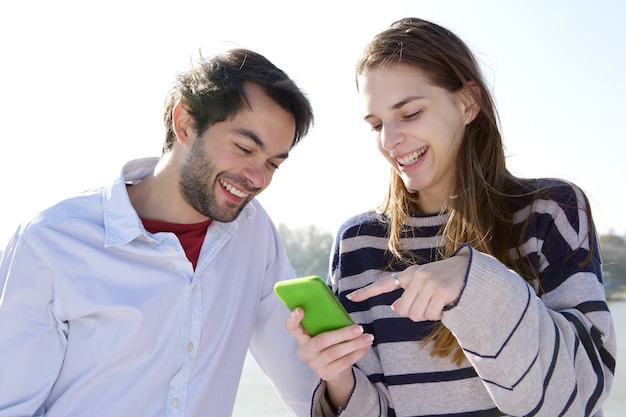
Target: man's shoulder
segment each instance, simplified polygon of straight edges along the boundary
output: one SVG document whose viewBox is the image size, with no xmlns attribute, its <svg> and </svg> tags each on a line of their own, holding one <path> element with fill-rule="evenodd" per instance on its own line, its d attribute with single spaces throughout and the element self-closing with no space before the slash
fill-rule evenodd
<svg viewBox="0 0 626 417">
<path fill-rule="evenodd" d="M 44 229 L 53 228 L 57 225 L 75 222 L 80 222 L 93 221 L 96 216 L 100 219 L 102 218 L 102 188 L 97 188 L 84 191 L 74 196 L 65 198 L 46 208 L 40 211 L 31 218 L 23 222 L 20 228 L 21 235 L 26 238 L 32 235 L 40 233 Z"/>
</svg>

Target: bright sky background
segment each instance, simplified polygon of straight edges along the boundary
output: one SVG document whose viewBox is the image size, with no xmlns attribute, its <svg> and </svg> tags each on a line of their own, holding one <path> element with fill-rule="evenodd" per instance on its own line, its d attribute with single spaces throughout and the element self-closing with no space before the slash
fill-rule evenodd
<svg viewBox="0 0 626 417">
<path fill-rule="evenodd" d="M 154 1 L 111 0 L 99 1 L 4 1 L 0 7 L 0 119 L 2 142 L 0 173 L 3 197 L 0 206 L 0 247 L 4 247 L 19 222 L 60 199 L 116 179 L 125 161 L 139 157 L 159 155 L 163 137 L 162 114 L 164 98 L 176 74 L 187 69 L 200 48 L 206 56 L 233 46 L 249 47 L 263 54 L 288 73 L 308 94 L 315 109 L 316 125 L 275 176 L 272 185 L 259 198 L 276 222 L 296 227 L 312 224 L 332 232 L 349 216 L 376 206 L 386 193 L 389 170 L 367 133 L 354 83 L 354 63 L 370 37 L 401 17 L 413 16 L 435 21 L 460 35 L 476 53 L 493 88 L 500 114 L 510 168 L 518 175 L 563 177 L 576 182 L 589 194 L 599 232 L 626 235 L 624 175 L 626 100 L 626 2 L 566 0 L 482 1 L 478 0 L 338 1 Z"/>
</svg>

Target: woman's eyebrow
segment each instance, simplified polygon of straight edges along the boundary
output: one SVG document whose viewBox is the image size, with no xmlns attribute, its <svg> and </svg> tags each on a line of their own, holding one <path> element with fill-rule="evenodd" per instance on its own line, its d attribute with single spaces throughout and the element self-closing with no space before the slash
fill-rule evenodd
<svg viewBox="0 0 626 417">
<path fill-rule="evenodd" d="M 421 96 L 410 96 L 405 98 L 391 106 L 391 110 L 396 110 L 408 103 L 414 101 L 425 99 L 425 97 Z M 368 118 L 375 117 L 375 116 L 371 114 L 368 114 L 363 117 L 364 120 L 367 120 Z"/>
<path fill-rule="evenodd" d="M 426 98 L 422 96 L 409 96 L 402 100 L 392 106 L 392 109 L 398 109 L 410 102 L 420 100 Z"/>
</svg>

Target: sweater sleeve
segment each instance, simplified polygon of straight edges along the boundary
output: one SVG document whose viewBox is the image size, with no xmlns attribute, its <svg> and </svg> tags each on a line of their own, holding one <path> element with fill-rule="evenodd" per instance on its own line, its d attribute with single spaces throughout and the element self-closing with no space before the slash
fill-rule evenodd
<svg viewBox="0 0 626 417">
<path fill-rule="evenodd" d="M 314 391 L 313 398 L 312 417 L 333 417 L 337 416 L 344 417 L 378 417 L 387 415 L 387 407 L 389 403 L 386 393 L 387 391 L 381 386 L 375 385 L 371 383 L 366 375 L 357 367 L 353 366 L 353 373 L 355 380 L 355 385 L 345 408 L 336 412 L 326 396 L 326 383 L 322 380 Z"/>
<path fill-rule="evenodd" d="M 520 276 L 492 257 L 465 246 L 460 251 L 470 251 L 470 259 L 465 286 L 457 306 L 444 313 L 442 321 L 452 331 L 498 408 L 506 414 L 544 416 L 567 415 L 587 416 L 600 415 L 601 405 L 610 392 L 615 368 L 616 342 L 613 322 L 607 305 L 601 277 L 600 258 L 597 247 L 582 230 L 588 230 L 587 217 L 562 214 L 558 205 L 545 204 L 544 209 L 532 209 L 540 211 L 543 230 L 528 240 L 522 256 L 531 255 L 538 265 L 539 281 L 536 290 Z M 579 211 L 584 202 L 579 200 Z"/>
</svg>

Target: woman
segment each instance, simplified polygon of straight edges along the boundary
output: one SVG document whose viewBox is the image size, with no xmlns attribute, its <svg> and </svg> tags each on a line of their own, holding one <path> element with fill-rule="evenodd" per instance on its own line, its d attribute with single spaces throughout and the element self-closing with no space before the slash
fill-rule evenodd
<svg viewBox="0 0 626 417">
<path fill-rule="evenodd" d="M 576 416 L 601 415 L 601 405 L 610 392 L 615 366 L 616 345 L 613 322 L 605 299 L 598 246 L 588 200 L 578 186 L 559 179 L 520 179 L 508 172 L 494 104 L 473 55 L 462 40 L 443 27 L 415 18 L 402 19 L 372 39 L 357 65 L 357 88 L 365 106 L 364 119 L 370 124 L 377 146 L 392 168 L 389 192 L 380 209 L 353 217 L 343 224 L 336 237 L 329 283 L 357 324 L 311 337 L 299 326 L 304 312 L 295 308 L 286 325 L 299 343 L 299 355 L 322 378 L 313 396 L 313 416 L 470 416 L 499 415 Z"/>
</svg>

